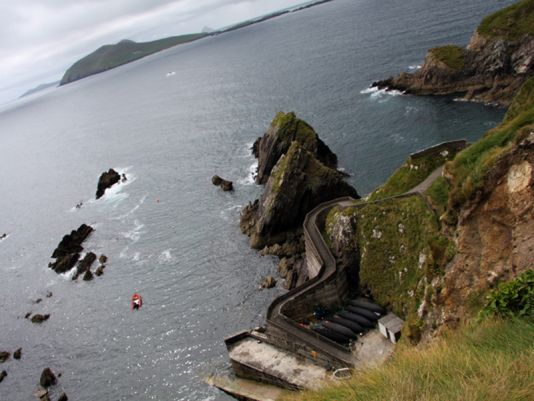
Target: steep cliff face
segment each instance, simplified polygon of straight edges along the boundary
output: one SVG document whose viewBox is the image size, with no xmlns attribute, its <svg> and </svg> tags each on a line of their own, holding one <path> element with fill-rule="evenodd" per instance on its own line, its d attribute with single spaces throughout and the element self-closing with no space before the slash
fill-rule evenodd
<svg viewBox="0 0 534 401">
<path fill-rule="evenodd" d="M 524 0 L 487 17 L 482 22 L 473 35 L 466 49 L 451 45 L 430 49 L 420 70 L 414 73 L 405 73 L 373 84 L 381 88 L 397 89 L 409 93 L 420 95 L 433 95 L 464 94 L 464 99 L 508 106 L 522 84 L 534 74 L 534 0 Z"/>
<path fill-rule="evenodd" d="M 337 166 L 337 157 L 319 137 L 311 126 L 304 121 L 296 117 L 294 112 L 285 113 L 279 112 L 273 120 L 268 130 L 263 137 L 258 138 L 254 146 L 254 150 L 255 155 L 258 159 L 258 170 L 256 180 L 257 184 L 265 184 L 269 177 L 273 168 L 282 155 L 287 152 L 293 141 L 297 141 L 301 147 L 312 153 L 317 159 L 325 165 L 335 169 Z"/>
<path fill-rule="evenodd" d="M 500 283 L 514 279 L 524 272 L 533 269 L 534 249 L 534 78 L 525 83 L 513 101 L 502 124 L 489 131 L 477 142 L 462 150 L 451 160 L 446 162 L 442 176 L 421 194 L 387 199 L 380 197 L 380 191 L 375 191 L 372 203 L 363 202 L 353 208 L 342 210 L 333 210 L 327 218 L 325 235 L 339 262 L 350 264 L 357 269 L 360 291 L 366 293 L 407 319 L 405 334 L 414 341 L 440 327 L 455 326 L 473 316 L 485 305 L 487 295 Z M 409 181 L 419 174 L 407 170 Z"/>
<path fill-rule="evenodd" d="M 284 242 L 287 238 L 288 232 L 301 228 L 306 214 L 317 205 L 328 200 L 343 196 L 349 196 L 358 197 L 355 189 L 343 181 L 344 175 L 334 169 L 327 167 L 315 158 L 314 154 L 302 147 L 299 142 L 293 141 L 285 155 L 282 155 L 272 170 L 266 185 L 265 190 L 260 199 L 243 210 L 241 218 L 241 230 L 251 237 L 251 244 L 253 248 L 259 249 L 265 246 Z"/>
</svg>

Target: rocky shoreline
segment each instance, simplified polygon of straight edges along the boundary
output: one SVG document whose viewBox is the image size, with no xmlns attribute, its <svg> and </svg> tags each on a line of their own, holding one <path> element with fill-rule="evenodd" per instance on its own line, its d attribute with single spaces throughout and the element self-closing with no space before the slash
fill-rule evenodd
<svg viewBox="0 0 534 401">
<path fill-rule="evenodd" d="M 419 95 L 460 95 L 466 100 L 507 107 L 526 80 L 534 75 L 534 33 L 528 28 L 512 30 L 513 21 L 507 25 L 503 21 L 502 15 L 495 14 L 485 18 L 472 36 L 467 47 L 463 48 L 455 45 L 447 45 L 430 49 L 425 58 L 422 68 L 413 73 L 403 72 L 396 76 L 372 83 L 372 86 L 380 89 L 399 90 L 405 93 Z M 501 14 L 508 12 L 511 22 L 515 15 L 527 12 L 518 5 L 518 11 L 513 6 L 506 9 Z"/>
</svg>

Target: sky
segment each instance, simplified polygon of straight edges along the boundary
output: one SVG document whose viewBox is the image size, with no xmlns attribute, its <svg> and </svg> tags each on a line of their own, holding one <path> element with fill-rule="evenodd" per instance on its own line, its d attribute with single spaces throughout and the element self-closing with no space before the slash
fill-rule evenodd
<svg viewBox="0 0 534 401">
<path fill-rule="evenodd" d="M 15 99 L 27 90 L 40 84 L 60 80 L 65 70 L 76 61 L 105 44 L 115 43 L 123 39 L 147 41 L 181 34 L 199 32 L 205 27 L 216 29 L 301 3 L 305 0 L 0 0 L 0 104 Z"/>
</svg>

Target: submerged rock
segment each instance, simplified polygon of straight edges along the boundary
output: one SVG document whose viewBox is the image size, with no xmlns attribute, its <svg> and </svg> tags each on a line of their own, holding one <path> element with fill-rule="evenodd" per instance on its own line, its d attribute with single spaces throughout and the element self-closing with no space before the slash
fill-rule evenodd
<svg viewBox="0 0 534 401">
<path fill-rule="evenodd" d="M 68 401 L 68 397 L 67 397 L 66 393 L 63 392 L 58 399 L 58 401 Z"/>
<path fill-rule="evenodd" d="M 10 352 L 5 351 L 1 351 L 3 352 L 0 352 L 0 363 L 4 363 L 5 361 L 9 359 L 10 355 L 11 355 Z"/>
<path fill-rule="evenodd" d="M 13 354 L 13 358 L 17 360 L 21 360 L 22 348 L 18 348 Z"/>
<path fill-rule="evenodd" d="M 106 255 L 102 254 L 100 255 L 98 260 L 101 265 L 102 263 L 102 265 L 106 263 L 108 258 L 107 257 Z"/>
<path fill-rule="evenodd" d="M 258 158 L 258 169 L 256 180 L 257 184 L 265 184 L 270 176 L 272 170 L 282 155 L 286 153 L 290 147 L 293 141 L 298 142 L 302 148 L 310 152 L 321 162 L 326 166 L 335 169 L 337 166 L 337 157 L 329 148 L 318 136 L 312 127 L 304 121 L 296 117 L 294 112 L 286 113 L 280 112 L 275 117 L 266 133 L 255 141 L 252 150 L 254 156 Z"/>
<path fill-rule="evenodd" d="M 49 319 L 50 315 L 51 314 L 44 314 L 46 315 L 39 314 L 35 314 L 30 319 L 32 323 L 36 323 L 39 324 Z"/>
<path fill-rule="evenodd" d="M 2 382 L 5 377 L 7 377 L 7 372 L 4 370 L 0 372 L 0 383 Z"/>
<path fill-rule="evenodd" d="M 96 195 L 96 199 L 101 198 L 104 194 L 106 190 L 121 180 L 121 175 L 113 169 L 109 169 L 109 171 L 102 173 L 99 179 L 97 189 Z"/>
<path fill-rule="evenodd" d="M 232 191 L 233 189 L 233 182 L 231 181 L 226 180 L 215 174 L 212 178 L 212 184 L 216 186 L 218 186 L 224 191 Z"/>
<path fill-rule="evenodd" d="M 101 265 L 96 269 L 95 274 L 97 277 L 101 276 L 104 272 L 104 268 L 105 266 L 103 265 Z"/>
<path fill-rule="evenodd" d="M 42 371 L 40 379 L 40 385 L 45 388 L 47 388 L 57 383 L 57 381 L 56 377 L 50 368 L 46 368 Z"/>
</svg>

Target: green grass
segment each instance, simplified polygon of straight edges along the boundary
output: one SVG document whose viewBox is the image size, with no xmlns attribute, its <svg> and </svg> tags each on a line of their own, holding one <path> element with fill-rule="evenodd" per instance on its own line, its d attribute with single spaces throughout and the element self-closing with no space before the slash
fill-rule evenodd
<svg viewBox="0 0 534 401">
<path fill-rule="evenodd" d="M 398 347 L 394 356 L 382 366 L 364 371 L 356 371 L 351 379 L 335 384 L 331 384 L 316 392 L 309 391 L 296 394 L 284 400 L 303 401 L 530 401 L 534 392 L 534 323 L 530 320 L 505 320 L 495 319 L 477 323 L 473 322 L 458 330 L 446 334 L 425 347 L 412 347 L 404 343 Z"/>
<path fill-rule="evenodd" d="M 487 37 L 494 37 L 514 41 L 519 39 L 526 34 L 534 34 L 534 0 L 524 0 L 516 3 L 484 18 L 477 29 L 478 33 Z"/>
<path fill-rule="evenodd" d="M 455 70 L 462 70 L 465 65 L 464 55 L 464 51 L 461 47 L 454 45 L 447 45 L 433 48 L 432 47 L 429 51 L 432 55 L 449 67 Z"/>
<path fill-rule="evenodd" d="M 333 209 L 326 218 L 326 236 L 329 243 L 333 243 L 343 218 L 350 217 L 355 221 L 356 230 L 344 242 L 344 252 L 359 252 L 359 270 L 360 288 L 365 292 L 369 292 L 379 304 L 386 305 L 398 315 L 407 320 L 405 333 L 412 341 L 418 341 L 421 323 L 416 311 L 424 300 L 428 285 L 435 276 L 443 274 L 443 268 L 455 253 L 454 245 L 440 233 L 440 227 L 436 215 L 418 195 L 408 197 L 384 200 L 376 203 L 363 204 L 342 210 Z"/>
<path fill-rule="evenodd" d="M 534 76 L 524 83 L 514 98 L 508 109 L 504 118 L 504 121 L 508 121 L 512 120 L 523 112 L 527 110 L 534 104 Z"/>
<path fill-rule="evenodd" d="M 483 188 L 486 175 L 500 157 L 512 148 L 513 144 L 519 140 L 532 129 L 531 125 L 534 124 L 534 107 L 531 107 L 514 118 L 487 132 L 481 139 L 458 154 L 453 161 L 446 164 L 445 168 L 448 175 L 452 176 L 451 187 L 449 198 L 448 212 L 452 212 L 473 196 L 475 192 Z"/>
<path fill-rule="evenodd" d="M 450 152 L 445 156 L 439 153 L 415 158 L 410 158 L 388 178 L 386 182 L 369 195 L 368 200 L 376 200 L 402 194 L 406 192 L 422 182 L 437 168 L 452 158 L 455 154 Z"/>
<path fill-rule="evenodd" d="M 444 177 L 440 176 L 432 183 L 425 193 L 429 198 L 432 205 L 440 217 L 445 212 L 447 207 L 449 194 L 450 186 L 448 182 Z"/>
</svg>

